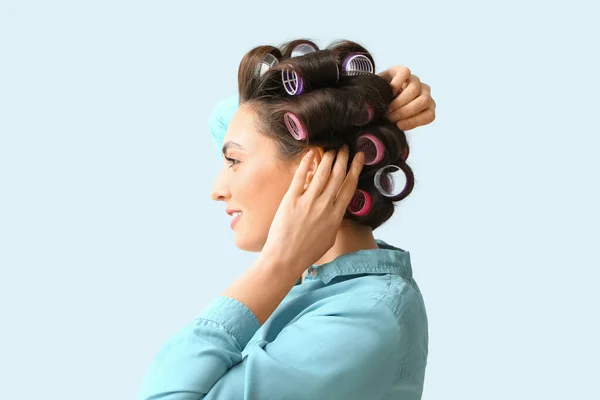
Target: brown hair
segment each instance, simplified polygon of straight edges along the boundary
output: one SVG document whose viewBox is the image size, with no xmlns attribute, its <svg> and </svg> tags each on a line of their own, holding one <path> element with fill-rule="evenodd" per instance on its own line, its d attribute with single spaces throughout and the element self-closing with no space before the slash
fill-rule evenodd
<svg viewBox="0 0 600 400">
<path fill-rule="evenodd" d="M 345 217 L 376 229 L 390 218 L 394 211 L 394 203 L 408 197 L 414 186 L 414 177 L 412 171 L 405 161 L 408 156 L 409 149 L 405 133 L 385 118 L 386 111 L 393 98 L 392 89 L 384 79 L 373 73 L 355 76 L 346 76 L 340 72 L 345 59 L 352 53 L 359 53 L 369 58 L 374 68 L 374 59 L 365 48 L 352 41 L 337 41 L 320 51 L 314 42 L 304 39 L 299 39 L 284 44 L 278 48 L 274 46 L 259 46 L 249 51 L 240 62 L 238 73 L 238 86 L 240 103 L 250 104 L 257 115 L 257 130 L 275 141 L 281 158 L 290 159 L 297 157 L 309 146 L 321 147 L 326 150 L 348 144 L 350 151 L 350 161 L 358 149 L 357 139 L 364 134 L 373 135 L 381 141 L 385 149 L 383 159 L 373 165 L 364 165 L 357 188 L 368 193 L 372 201 L 368 214 L 359 216 L 346 212 Z M 404 190 L 394 197 L 383 196 L 375 186 L 374 178 L 379 168 L 394 164 L 405 173 L 407 180 Z M 301 94 L 293 96 L 285 91 L 282 80 L 282 71 L 291 68 L 302 78 L 304 90 Z M 291 135 L 284 121 L 284 115 L 289 112 L 295 114 L 302 123 L 308 136 L 305 140 L 298 140 Z M 372 107 L 373 118 L 367 125 L 357 126 L 357 119 L 364 111 L 367 104 Z M 310 45 L 317 50 L 304 55 L 291 57 L 293 49 L 300 44 Z M 279 62 L 260 75 L 259 70 L 262 61 L 270 55 L 274 56 Z"/>
</svg>

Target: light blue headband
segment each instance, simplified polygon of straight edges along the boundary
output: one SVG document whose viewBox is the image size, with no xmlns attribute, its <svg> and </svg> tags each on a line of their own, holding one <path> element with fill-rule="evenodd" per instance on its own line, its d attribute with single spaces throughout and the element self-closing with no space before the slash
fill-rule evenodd
<svg viewBox="0 0 600 400">
<path fill-rule="evenodd" d="M 239 102 L 238 95 L 229 97 L 218 102 L 212 112 L 209 118 L 209 130 L 219 157 L 221 157 L 221 153 L 224 137 L 228 127 L 234 115 L 238 108 Z"/>
</svg>

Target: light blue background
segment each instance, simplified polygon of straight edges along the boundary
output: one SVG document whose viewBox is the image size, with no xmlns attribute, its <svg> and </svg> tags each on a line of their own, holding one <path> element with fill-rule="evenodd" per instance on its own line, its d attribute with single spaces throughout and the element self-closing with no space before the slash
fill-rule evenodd
<svg viewBox="0 0 600 400">
<path fill-rule="evenodd" d="M 375 236 L 412 252 L 415 276 L 423 291 L 430 320 L 430 354 L 423 399 L 599 399 L 599 231 L 598 92 L 598 9 L 581 1 L 514 2 L 434 1 L 349 3 L 316 1 L 288 2 L 215 2 L 209 5 L 196 1 L 0 1 L 0 399 L 132 399 L 158 347 L 241 274 L 257 255 L 236 250 L 224 205 L 210 200 L 209 192 L 220 164 L 206 127 L 214 103 L 235 93 L 238 62 L 251 47 L 307 36 L 323 46 L 340 37 L 360 41 L 374 54 L 378 71 L 395 64 L 404 64 L 431 86 L 438 107 L 436 123 L 409 133 L 416 188 Z"/>
</svg>

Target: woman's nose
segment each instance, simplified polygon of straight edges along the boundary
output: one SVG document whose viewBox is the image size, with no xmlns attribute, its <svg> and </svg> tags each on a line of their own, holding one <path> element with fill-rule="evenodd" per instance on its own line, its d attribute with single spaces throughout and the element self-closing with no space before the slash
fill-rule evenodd
<svg viewBox="0 0 600 400">
<path fill-rule="evenodd" d="M 211 198 L 216 201 L 225 201 L 228 197 L 228 192 L 222 189 L 213 190 L 215 189 L 213 189 L 210 193 Z"/>
<path fill-rule="evenodd" d="M 210 193 L 211 198 L 216 201 L 226 201 L 230 196 L 230 192 L 228 187 L 223 180 L 220 173 L 215 180 L 213 187 Z"/>
</svg>

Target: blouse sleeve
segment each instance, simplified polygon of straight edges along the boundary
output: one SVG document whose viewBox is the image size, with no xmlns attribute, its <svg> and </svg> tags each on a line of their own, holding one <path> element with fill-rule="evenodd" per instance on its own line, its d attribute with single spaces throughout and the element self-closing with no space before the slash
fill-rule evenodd
<svg viewBox="0 0 600 400">
<path fill-rule="evenodd" d="M 256 317 L 243 303 L 229 297 L 219 297 L 193 321 L 169 340 L 152 363 L 137 398 L 141 400 L 174 400 L 203 399 L 207 400 L 254 399 L 326 399 L 330 400 L 375 399 L 383 397 L 406 369 L 407 331 L 402 323 L 384 303 L 375 300 L 347 301 L 343 305 L 333 306 L 331 303 L 285 327 L 272 341 L 261 340 L 251 344 L 246 357 L 242 358 L 242 351 L 259 327 Z"/>
</svg>

